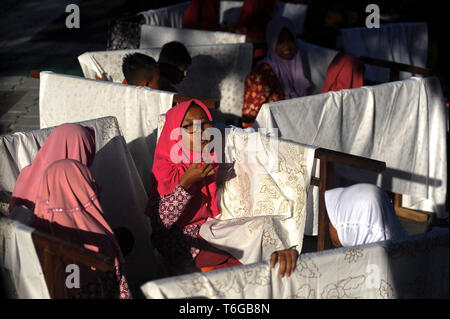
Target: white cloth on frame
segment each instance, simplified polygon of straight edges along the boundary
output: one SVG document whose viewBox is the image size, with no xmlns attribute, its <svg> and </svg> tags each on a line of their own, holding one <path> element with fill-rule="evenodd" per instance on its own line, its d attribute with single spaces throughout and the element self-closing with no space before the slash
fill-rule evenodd
<svg viewBox="0 0 450 319">
<path fill-rule="evenodd" d="M 184 2 L 165 7 L 139 12 L 138 15 L 142 15 L 145 20 L 145 24 L 160 26 L 174 27 L 178 28 L 182 28 L 183 18 L 186 11 L 189 6 L 190 1 Z"/>
<path fill-rule="evenodd" d="M 238 43 L 244 43 L 246 36 L 242 34 L 237 34 L 228 32 L 212 31 L 177 28 L 147 25 L 141 25 L 141 32 L 140 49 L 162 47 L 165 43 L 173 41 L 178 41 L 186 45 L 206 45 L 215 44 Z"/>
<path fill-rule="evenodd" d="M 232 127 L 225 130 L 225 162 L 230 164 L 221 165 L 217 182 L 218 188 L 217 194 L 220 214 L 213 219 L 209 219 L 200 227 L 200 236 L 215 246 L 228 252 L 244 264 L 254 263 L 270 258 L 271 253 L 277 250 L 287 249 L 295 246 L 300 253 L 302 248 L 306 214 L 306 200 L 311 178 L 312 165 L 314 160 L 315 148 L 299 144 L 267 137 L 257 132 Z"/>
<path fill-rule="evenodd" d="M 89 79 L 73 76 L 56 74 L 52 72 L 40 72 L 40 128 L 58 125 L 67 122 L 74 122 L 107 116 L 115 116 L 125 139 L 145 188 L 148 192 L 151 185 L 151 171 L 156 143 L 156 133 L 159 113 L 164 113 L 172 107 L 174 93 L 155 90 L 145 87 L 139 87 Z"/>
<path fill-rule="evenodd" d="M 133 233 L 135 243 L 132 252 L 125 257 L 126 262 L 127 278 L 132 285 L 155 277 L 157 271 L 150 237 L 152 232 L 150 224 L 144 214 L 148 197 L 123 137 L 120 132 L 116 118 L 110 116 L 103 118 L 79 122 L 80 125 L 93 127 L 95 132 L 96 152 L 94 161 L 90 168 L 94 178 L 101 187 L 99 200 L 105 213 L 105 219 L 112 228 L 125 227 Z M 0 158 L 1 168 L 0 189 L 12 192 L 20 170 L 31 163 L 39 150 L 55 127 L 26 132 L 18 132 L 0 137 Z"/>
<path fill-rule="evenodd" d="M 140 287 L 146 298 L 157 299 L 190 298 L 253 299 L 375 299 L 440 298 L 447 299 L 449 294 L 449 229 L 442 229 L 396 241 L 391 240 L 367 245 L 335 249 L 300 255 L 297 261 L 296 268 L 289 278 L 279 278 L 279 263 L 271 270 L 268 260 L 253 264 L 226 268 L 205 272 L 165 278 L 145 283 Z"/>
<path fill-rule="evenodd" d="M 423 22 L 416 22 L 412 23 L 381 24 L 379 28 L 368 28 L 364 27 L 354 28 L 344 28 L 340 30 L 343 47 L 345 52 L 351 53 L 357 56 L 364 56 L 421 67 L 425 67 L 427 62 L 428 44 L 428 36 L 427 23 Z M 387 82 L 389 79 L 389 70 L 385 68 L 368 65 L 366 65 L 365 74 L 365 79 L 380 82 Z M 411 77 L 411 73 L 404 72 L 400 72 L 400 79 L 406 79 Z"/>
<path fill-rule="evenodd" d="M 386 169 L 381 175 L 339 166 L 339 173 L 352 181 L 375 183 L 384 190 L 411 196 L 411 208 L 438 213 L 437 217 L 446 217 L 445 206 L 447 187 L 447 156 L 446 133 L 447 123 L 445 106 L 439 81 L 436 77 L 422 78 L 413 77 L 407 80 L 387 83 L 375 86 L 327 93 L 271 103 L 263 105 L 256 119 L 255 128 L 278 128 L 281 138 L 386 162 Z"/>
<path fill-rule="evenodd" d="M 325 191 L 325 202 L 328 216 L 332 225 L 336 229 L 339 240 L 343 247 L 349 247 L 377 242 L 392 239 L 396 240 L 406 238 L 407 234 L 396 215 L 394 208 L 388 196 L 383 190 L 372 184 L 366 184 L 362 183 L 346 187 L 341 187 L 332 189 Z"/>
<path fill-rule="evenodd" d="M 219 112 L 241 116 L 244 93 L 244 83 L 246 75 L 251 72 L 253 52 L 252 43 L 235 43 L 233 44 L 222 44 L 191 46 L 186 47 L 193 61 L 188 69 L 186 78 L 176 87 L 180 94 L 201 98 L 220 100 Z M 114 82 L 122 82 L 124 77 L 122 70 L 122 59 L 127 54 L 138 52 L 152 57 L 158 60 L 161 48 L 152 48 L 150 49 L 125 50 L 90 52 L 83 53 L 78 58 L 85 77 L 94 79 L 98 69 L 110 76 Z"/>
<path fill-rule="evenodd" d="M 310 82 L 310 86 L 307 91 L 307 95 L 319 94 L 322 93 L 323 85 L 325 81 L 329 65 L 339 51 L 322 47 L 297 39 L 297 44 L 301 54 L 304 73 L 306 77 Z"/>
<path fill-rule="evenodd" d="M 35 230 L 19 221 L 8 218 L 0 218 L 0 274 L 3 280 L 2 283 L 8 298 L 31 299 L 49 299 L 50 297 L 40 262 L 35 249 L 31 234 Z M 27 209 L 22 207 L 17 207 L 16 210 Z"/>
</svg>

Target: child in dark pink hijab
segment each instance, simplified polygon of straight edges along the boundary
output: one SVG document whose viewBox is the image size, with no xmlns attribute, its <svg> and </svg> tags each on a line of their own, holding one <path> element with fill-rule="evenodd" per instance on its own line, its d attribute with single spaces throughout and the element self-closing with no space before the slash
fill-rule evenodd
<svg viewBox="0 0 450 319">
<path fill-rule="evenodd" d="M 9 213 L 17 206 L 23 205 L 34 211 L 35 202 L 40 181 L 46 168 L 57 160 L 64 159 L 74 159 L 88 166 L 92 165 L 95 155 L 96 148 L 95 143 L 95 133 L 93 129 L 82 126 L 78 124 L 66 123 L 55 128 L 37 154 L 32 163 L 21 170 L 13 191 L 9 209 Z"/>
<path fill-rule="evenodd" d="M 112 230 L 104 218 L 104 213 L 98 199 L 98 188 L 87 166 L 78 161 L 71 159 L 62 159 L 54 162 L 44 171 L 37 192 L 34 215 L 34 219 L 31 225 L 37 229 L 67 241 L 84 247 L 109 257 L 114 261 L 115 270 L 111 286 L 102 284 L 99 280 L 102 274 L 91 268 L 78 265 L 80 269 L 80 287 L 66 287 L 64 278 L 56 277 L 54 285 L 58 290 L 59 297 L 103 298 L 114 298 L 127 299 L 132 297 L 123 273 L 123 266 L 124 260 L 122 252 Z M 67 265 L 63 265 L 64 270 Z"/>
</svg>

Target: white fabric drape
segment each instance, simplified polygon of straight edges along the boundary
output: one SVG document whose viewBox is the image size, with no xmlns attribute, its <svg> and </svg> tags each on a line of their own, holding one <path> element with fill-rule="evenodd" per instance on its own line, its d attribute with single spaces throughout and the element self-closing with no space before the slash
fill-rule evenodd
<svg viewBox="0 0 450 319">
<path fill-rule="evenodd" d="M 447 184 L 446 110 L 438 78 L 413 78 L 402 81 L 393 82 L 375 86 L 327 93 L 271 103 L 263 105 L 256 120 L 255 128 L 278 128 L 282 138 L 306 144 L 374 159 L 386 162 L 387 169 L 383 173 L 378 175 L 359 170 L 341 167 L 337 170 L 341 175 L 353 181 L 375 183 L 384 190 L 411 196 L 411 208 L 428 211 L 436 212 L 438 217 L 446 217 L 445 207 Z"/>
<path fill-rule="evenodd" d="M 151 227 L 144 213 L 147 201 L 147 195 L 124 139 L 121 135 L 117 121 L 114 117 L 105 117 L 105 118 L 90 120 L 78 123 L 84 126 L 93 127 L 95 131 L 96 149 L 95 159 L 90 169 L 96 181 L 102 187 L 99 199 L 105 214 L 105 219 L 112 228 L 119 227 L 126 227 L 133 233 L 135 244 L 133 250 L 126 258 L 127 279 L 132 286 L 154 277 L 157 271 L 153 254 L 153 247 L 150 240 L 151 232 Z M 55 127 L 27 132 L 19 132 L 0 137 L 1 179 L 1 189 L 12 192 L 17 178 L 21 169 L 27 165 L 31 164 L 38 151 Z"/>
<path fill-rule="evenodd" d="M 115 116 L 125 139 L 145 188 L 149 190 L 151 183 L 151 172 L 154 150 L 156 146 L 156 135 L 158 115 L 165 112 L 172 107 L 173 93 L 155 90 L 145 87 L 138 87 L 102 81 L 92 80 L 74 76 L 55 74 L 51 72 L 41 72 L 40 81 L 40 128 L 58 125 L 63 123 L 81 121 L 106 116 Z"/>
<path fill-rule="evenodd" d="M 271 270 L 269 266 L 269 261 L 199 273 L 166 278 L 148 282 L 140 287 L 146 297 L 154 299 L 185 298 L 253 299 L 347 299 L 360 298 L 381 299 L 424 298 L 448 298 L 449 294 L 448 280 L 449 268 L 449 237 L 448 229 L 443 229 L 412 237 L 399 241 L 387 241 L 367 245 L 336 249 L 300 255 L 297 261 L 296 268 L 289 278 L 279 278 L 279 263 Z"/>
<path fill-rule="evenodd" d="M 141 49 L 162 47 L 165 43 L 173 41 L 178 41 L 186 45 L 206 45 L 215 44 L 238 43 L 245 43 L 245 35 L 227 32 L 211 31 L 188 29 L 146 25 L 141 25 L 141 34 L 140 47 Z"/>
<path fill-rule="evenodd" d="M 225 162 L 230 164 L 223 164 L 219 170 L 218 187 L 218 201 L 221 214 L 203 224 L 200 229 L 200 235 L 210 243 L 228 252 L 245 264 L 253 263 L 270 258 L 270 254 L 276 250 L 286 249 L 295 246 L 300 253 L 302 248 L 306 214 L 306 200 L 311 178 L 311 173 L 314 156 L 315 148 L 299 144 L 267 137 L 259 133 L 232 127 L 226 130 L 225 137 Z"/>
<path fill-rule="evenodd" d="M 3 280 L 2 283 L 8 298 L 31 299 L 49 299 L 50 297 L 45 280 L 41 265 L 34 246 L 31 235 L 34 229 L 19 221 L 8 218 L 0 218 L 0 274 Z M 20 206 L 15 209 L 25 209 Z"/>
<path fill-rule="evenodd" d="M 353 53 L 357 56 L 366 56 L 421 67 L 425 67 L 427 62 L 428 40 L 428 35 L 427 24 L 424 22 L 416 23 L 407 23 L 381 24 L 379 28 L 368 28 L 364 27 L 356 28 L 347 28 L 341 29 L 341 34 L 342 44 L 345 52 Z M 365 74 L 365 79 L 380 82 L 387 82 L 389 79 L 389 69 L 366 65 Z M 411 73 L 400 72 L 400 79 L 405 79 L 411 77 Z"/>
<path fill-rule="evenodd" d="M 189 6 L 190 1 L 180 3 L 173 5 L 165 7 L 143 11 L 137 14 L 143 16 L 145 20 L 145 24 L 160 26 L 174 27 L 178 28 L 182 28 L 183 18 L 186 11 Z"/>
<path fill-rule="evenodd" d="M 202 45 L 198 46 L 186 46 L 191 56 L 192 62 L 188 69 L 186 78 L 176 86 L 179 93 L 200 98 L 220 100 L 219 112 L 241 116 L 244 93 L 244 83 L 246 75 L 251 72 L 253 51 L 251 43 L 237 43 L 233 44 Z M 124 78 L 122 71 L 122 60 L 125 55 L 136 52 L 148 55 L 158 60 L 161 48 L 154 48 L 150 49 L 105 51 L 83 53 L 78 59 L 85 77 L 95 79 L 95 75 L 104 72 L 115 82 L 122 82 Z"/>
<path fill-rule="evenodd" d="M 310 86 L 307 91 L 307 95 L 320 94 L 322 91 L 323 85 L 325 81 L 329 65 L 339 51 L 322 47 L 297 39 L 297 44 L 301 54 L 302 60 L 303 69 L 305 76 L 310 82 Z"/>
</svg>

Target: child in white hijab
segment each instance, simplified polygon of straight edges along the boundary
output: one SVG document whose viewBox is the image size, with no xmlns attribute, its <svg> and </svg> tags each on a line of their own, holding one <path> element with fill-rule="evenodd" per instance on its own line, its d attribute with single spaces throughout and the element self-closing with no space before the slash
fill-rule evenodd
<svg viewBox="0 0 450 319">
<path fill-rule="evenodd" d="M 385 192 L 377 186 L 370 184 L 357 184 L 349 187 L 332 189 L 325 192 L 325 202 L 330 222 L 330 236 L 335 247 L 347 247 L 366 244 L 391 239 L 395 240 L 405 238 L 407 234 L 397 217 L 392 204 L 389 198 Z"/>
</svg>

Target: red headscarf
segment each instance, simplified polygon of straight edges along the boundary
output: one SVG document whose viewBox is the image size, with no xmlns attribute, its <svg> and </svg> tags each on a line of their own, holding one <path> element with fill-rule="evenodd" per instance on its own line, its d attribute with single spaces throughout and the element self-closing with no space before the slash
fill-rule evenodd
<svg viewBox="0 0 450 319">
<path fill-rule="evenodd" d="M 186 149 L 182 144 L 180 128 L 183 120 L 190 106 L 194 103 L 201 107 L 206 114 L 209 120 L 212 121 L 212 117 L 207 107 L 200 101 L 193 99 L 175 106 L 166 113 L 165 123 L 156 147 L 154 161 L 152 171 L 153 177 L 152 194 L 149 200 L 150 202 L 157 196 L 161 196 L 171 194 L 180 181 L 181 177 L 190 165 L 192 160 L 199 158 L 202 154 Z M 213 164 L 216 173 L 191 186 L 189 191 L 193 196 L 188 205 L 184 213 L 176 224 L 180 227 L 184 227 L 193 224 L 202 225 L 208 217 L 216 217 L 219 213 L 216 194 L 217 187 L 216 183 L 218 164 Z M 171 158 L 171 150 L 179 150 L 178 154 L 182 157 L 181 163 L 174 163 Z M 171 134 L 177 139 L 171 139 Z M 214 153 L 211 153 L 211 158 L 214 158 Z M 189 152 L 189 159 L 186 157 Z"/>
<path fill-rule="evenodd" d="M 241 8 L 237 23 L 238 26 L 244 26 L 248 28 L 248 35 L 251 35 L 264 37 L 267 23 L 271 18 L 272 12 L 275 8 L 276 0 L 245 0 Z"/>
<path fill-rule="evenodd" d="M 76 160 L 88 166 L 92 165 L 95 155 L 95 133 L 93 129 L 84 127 L 78 124 L 67 123 L 59 126 L 51 133 L 38 153 L 31 164 L 22 169 L 16 182 L 12 195 L 13 199 L 9 208 L 10 213 L 14 207 L 18 205 L 26 205 L 30 210 L 34 210 L 34 204 L 41 179 L 45 170 L 50 165 L 57 160 L 69 158 Z"/>
<path fill-rule="evenodd" d="M 364 74 L 365 66 L 357 57 L 352 54 L 346 53 L 338 53 L 330 64 L 328 68 L 327 75 L 323 87 L 322 93 L 333 91 L 338 91 L 344 89 L 359 88 L 363 86 L 364 82 Z"/>
<path fill-rule="evenodd" d="M 196 29 L 203 30 L 216 31 L 220 29 L 219 20 L 220 4 L 220 0 L 192 0 L 189 6 L 184 15 L 183 19 L 182 28 Z"/>
</svg>

